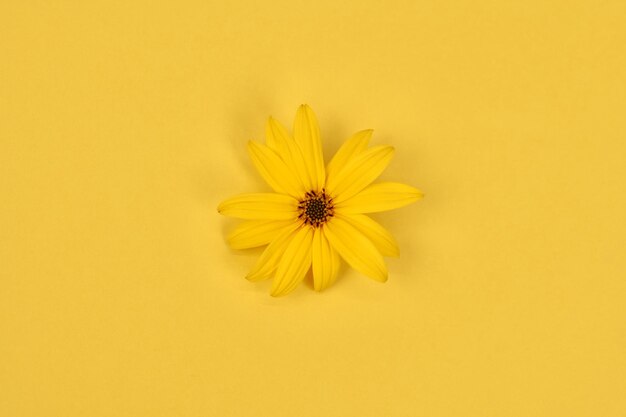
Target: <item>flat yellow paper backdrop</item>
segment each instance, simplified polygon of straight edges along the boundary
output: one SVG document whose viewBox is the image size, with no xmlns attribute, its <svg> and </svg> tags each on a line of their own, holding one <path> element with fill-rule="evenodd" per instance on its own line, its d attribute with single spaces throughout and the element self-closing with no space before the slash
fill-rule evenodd
<svg viewBox="0 0 626 417">
<path fill-rule="evenodd" d="M 626 380 L 626 168 L 626 4 L 622 1 L 436 1 L 358 2 L 314 1 L 233 2 L 69 1 L 29 2 L 4 0 L 0 6 L 0 416 L 126 417 L 217 416 L 431 416 L 625 416 Z M 265 120 L 270 114 L 290 126 L 298 104 L 309 103 L 319 116 L 327 159 L 353 131 L 375 128 L 373 144 L 394 144 L 397 156 L 382 178 L 409 183 L 425 191 L 427 198 L 409 207 L 375 216 L 398 237 L 402 257 L 388 260 L 390 279 L 384 286 L 345 268 L 337 285 L 320 295 L 304 284 L 286 299 L 269 298 L 269 282 L 251 284 L 243 278 L 260 251 L 231 252 L 223 237 L 237 222 L 217 215 L 217 202 L 235 193 L 267 190 L 247 159 L 246 141 L 263 138 Z"/>
</svg>

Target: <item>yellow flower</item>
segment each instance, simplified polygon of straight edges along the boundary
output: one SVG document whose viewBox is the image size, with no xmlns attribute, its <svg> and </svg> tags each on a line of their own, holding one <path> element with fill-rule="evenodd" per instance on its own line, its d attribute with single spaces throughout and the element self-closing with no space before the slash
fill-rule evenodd
<svg viewBox="0 0 626 417">
<path fill-rule="evenodd" d="M 325 167 L 317 119 L 308 105 L 301 105 L 297 111 L 292 135 L 278 122 L 270 117 L 266 130 L 266 145 L 251 140 L 248 144 L 249 154 L 258 171 L 275 193 L 254 193 L 238 195 L 221 203 L 217 209 L 223 215 L 245 219 L 228 237 L 229 244 L 236 250 L 268 245 L 247 277 L 251 282 L 273 277 L 271 296 L 282 296 L 294 290 L 311 268 L 315 290 L 320 291 L 332 285 L 337 277 L 341 257 L 354 269 L 379 282 L 386 282 L 388 273 L 382 256 L 399 256 L 398 246 L 391 234 L 379 224 L 364 214 L 390 210 L 404 206 L 421 198 L 421 192 L 411 186 L 392 182 L 372 183 L 388 165 L 394 152 L 391 146 L 368 146 L 373 130 L 360 131 L 345 142 Z"/>
</svg>

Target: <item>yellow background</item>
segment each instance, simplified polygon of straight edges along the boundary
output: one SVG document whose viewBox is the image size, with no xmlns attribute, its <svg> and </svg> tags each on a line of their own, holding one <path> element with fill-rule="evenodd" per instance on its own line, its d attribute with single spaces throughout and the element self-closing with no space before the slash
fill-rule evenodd
<svg viewBox="0 0 626 417">
<path fill-rule="evenodd" d="M 626 416 L 626 256 L 626 105 L 626 4 L 622 1 L 290 1 L 256 2 L 1 1 L 0 13 L 0 416 L 129 416 Z M 216 203 L 232 194 L 266 189 L 246 158 L 245 141 L 263 137 L 265 119 L 271 114 L 290 126 L 298 104 L 308 102 L 318 115 L 328 157 L 354 130 L 375 128 L 373 144 L 393 143 L 398 153 L 383 177 L 421 187 L 427 197 L 413 206 L 375 216 L 397 236 L 403 255 L 389 261 L 390 281 L 383 286 L 344 268 L 339 283 L 321 295 L 304 285 L 286 299 L 269 298 L 269 283 L 250 284 L 243 277 L 260 252 L 228 250 L 223 236 L 237 223 L 216 214 Z"/>
</svg>

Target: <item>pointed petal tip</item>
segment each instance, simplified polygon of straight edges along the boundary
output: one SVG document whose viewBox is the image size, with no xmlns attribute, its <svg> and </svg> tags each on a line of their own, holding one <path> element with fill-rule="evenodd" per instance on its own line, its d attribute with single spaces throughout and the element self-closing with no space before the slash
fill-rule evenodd
<svg viewBox="0 0 626 417">
<path fill-rule="evenodd" d="M 319 286 L 314 285 L 313 289 L 316 293 L 320 293 L 324 291 L 327 288 L 324 288 L 318 285 Z"/>
<path fill-rule="evenodd" d="M 281 291 L 273 290 L 271 290 L 269 294 L 270 296 L 274 298 L 278 298 L 284 295 Z"/>
<path fill-rule="evenodd" d="M 374 133 L 374 129 L 370 128 L 369 128 L 358 131 L 354 135 L 354 136 L 358 135 L 362 137 L 361 141 L 362 139 L 366 140 L 366 147 Z"/>
<path fill-rule="evenodd" d="M 385 271 L 380 273 L 380 275 L 375 277 L 371 276 L 369 277 L 371 278 L 375 281 L 381 283 L 386 283 L 388 280 L 388 271 Z"/>
<path fill-rule="evenodd" d="M 245 279 L 251 282 L 256 282 L 261 281 L 264 277 L 261 276 L 257 274 L 252 273 L 248 273 L 247 275 L 246 273 Z"/>
<path fill-rule="evenodd" d="M 298 106 L 297 114 L 302 112 L 309 117 L 315 117 L 315 113 L 310 105 L 306 103 L 302 103 L 302 104 Z"/>
<path fill-rule="evenodd" d="M 270 130 L 275 131 L 280 131 L 280 130 L 282 127 L 281 123 L 275 118 L 273 116 L 269 116 L 267 123 L 267 126 Z"/>
<path fill-rule="evenodd" d="M 372 149 L 377 148 L 385 155 L 388 155 L 392 159 L 395 154 L 396 150 L 394 146 L 390 145 L 379 145 L 368 149 Z"/>
<path fill-rule="evenodd" d="M 420 190 L 413 187 L 414 189 L 413 195 L 414 201 L 420 200 L 421 199 L 425 197 L 425 194 L 421 191 Z"/>
<path fill-rule="evenodd" d="M 290 293 L 291 291 L 292 290 L 286 291 L 285 289 L 281 289 L 279 290 L 272 290 L 269 295 L 274 298 L 278 298 L 283 297 Z"/>
<path fill-rule="evenodd" d="M 388 278 L 388 272 L 386 269 L 383 273 L 382 271 L 380 275 L 376 277 L 371 277 L 373 278 L 378 282 L 383 283 L 387 282 Z"/>
</svg>

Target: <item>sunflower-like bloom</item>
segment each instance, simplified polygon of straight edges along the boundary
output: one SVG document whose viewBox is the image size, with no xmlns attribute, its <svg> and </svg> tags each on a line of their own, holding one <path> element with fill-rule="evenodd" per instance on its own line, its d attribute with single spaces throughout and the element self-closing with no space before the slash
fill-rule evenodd
<svg viewBox="0 0 626 417">
<path fill-rule="evenodd" d="M 270 116 L 266 129 L 266 144 L 249 141 L 248 150 L 253 163 L 262 177 L 275 192 L 242 194 L 223 201 L 217 209 L 222 215 L 248 220 L 236 227 L 227 239 L 232 248 L 241 249 L 268 245 L 247 277 L 251 282 L 273 277 L 271 296 L 281 296 L 293 291 L 311 269 L 315 291 L 321 291 L 333 284 L 337 278 L 341 257 L 354 269 L 379 282 L 386 282 L 388 275 L 383 256 L 399 256 L 398 244 L 388 231 L 364 213 L 381 212 L 401 207 L 416 201 L 422 196 L 420 191 L 408 185 L 392 182 L 373 183 L 390 162 L 395 150 L 390 146 L 368 146 L 373 130 L 359 131 L 344 143 L 326 166 L 324 162 L 317 119 L 308 105 L 301 105 L 297 111 L 292 135 L 278 122 Z"/>
</svg>

